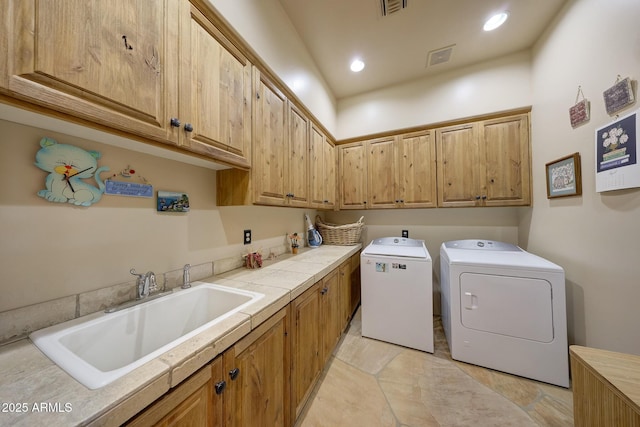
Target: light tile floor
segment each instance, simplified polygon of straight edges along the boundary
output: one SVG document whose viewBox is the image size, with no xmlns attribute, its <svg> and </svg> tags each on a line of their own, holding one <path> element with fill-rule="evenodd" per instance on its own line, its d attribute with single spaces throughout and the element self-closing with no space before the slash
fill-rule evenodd
<svg viewBox="0 0 640 427">
<path fill-rule="evenodd" d="M 572 395 L 570 390 L 452 360 L 439 317 L 435 319 L 435 354 L 422 352 L 367 338 L 361 337 L 361 317 L 358 309 L 347 332 L 338 346 L 297 423 L 297 427 L 386 426 L 400 427 L 409 426 L 421 427 L 442 426 L 512 426 L 516 427 L 539 426 L 573 426 Z"/>
</svg>

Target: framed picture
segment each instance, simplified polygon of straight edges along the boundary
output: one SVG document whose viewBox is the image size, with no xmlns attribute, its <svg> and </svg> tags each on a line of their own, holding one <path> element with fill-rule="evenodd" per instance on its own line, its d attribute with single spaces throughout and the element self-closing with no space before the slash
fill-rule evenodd
<svg viewBox="0 0 640 427">
<path fill-rule="evenodd" d="M 157 211 L 162 212 L 189 212 L 189 201 L 188 194 L 183 192 L 178 192 L 158 191 L 157 200 Z"/>
<path fill-rule="evenodd" d="M 581 176 L 581 163 L 580 154 L 578 152 L 548 163 L 546 165 L 547 198 L 553 198 L 582 195 Z"/>
<path fill-rule="evenodd" d="M 609 115 L 615 115 L 617 112 L 634 103 L 635 101 L 632 82 L 629 77 L 621 80 L 605 91 L 603 93 L 606 110 Z"/>
<path fill-rule="evenodd" d="M 617 119 L 613 122 L 599 128 L 595 131 L 596 187 L 596 192 L 602 192 L 629 188 L 640 187 L 640 163 L 637 158 L 638 144 L 638 133 L 640 129 L 640 109 Z"/>
</svg>

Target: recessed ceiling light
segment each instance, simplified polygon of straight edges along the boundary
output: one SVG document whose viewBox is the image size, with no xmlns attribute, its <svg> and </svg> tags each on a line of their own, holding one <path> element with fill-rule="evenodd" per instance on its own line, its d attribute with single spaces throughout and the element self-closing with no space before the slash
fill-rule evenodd
<svg viewBox="0 0 640 427">
<path fill-rule="evenodd" d="M 501 26 L 506 21 L 508 17 L 508 13 L 506 12 L 502 12 L 494 15 L 485 22 L 484 27 L 483 26 L 484 31 L 491 31 Z"/>
<path fill-rule="evenodd" d="M 363 61 L 359 59 L 354 59 L 356 60 L 353 60 L 350 67 L 351 71 L 355 72 L 359 72 L 363 70 L 365 66 L 365 65 Z"/>
</svg>

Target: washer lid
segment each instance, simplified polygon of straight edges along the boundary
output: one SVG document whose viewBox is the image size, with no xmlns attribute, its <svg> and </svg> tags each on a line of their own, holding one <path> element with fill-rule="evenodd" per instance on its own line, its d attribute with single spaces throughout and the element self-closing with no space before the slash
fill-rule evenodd
<svg viewBox="0 0 640 427">
<path fill-rule="evenodd" d="M 362 255 L 378 255 L 404 257 L 430 259 L 430 256 L 423 240 L 398 237 L 386 237 L 373 240 L 370 245 L 363 250 Z"/>
</svg>

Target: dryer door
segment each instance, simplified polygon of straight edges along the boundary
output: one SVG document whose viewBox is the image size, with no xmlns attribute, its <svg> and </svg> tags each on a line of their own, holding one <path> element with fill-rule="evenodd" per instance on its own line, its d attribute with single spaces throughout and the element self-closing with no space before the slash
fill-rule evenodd
<svg viewBox="0 0 640 427">
<path fill-rule="evenodd" d="M 460 275 L 461 322 L 464 327 L 471 329 L 547 343 L 553 341 L 552 289 L 548 281 L 536 278 L 504 276 L 474 273 L 464 273 Z"/>
</svg>

